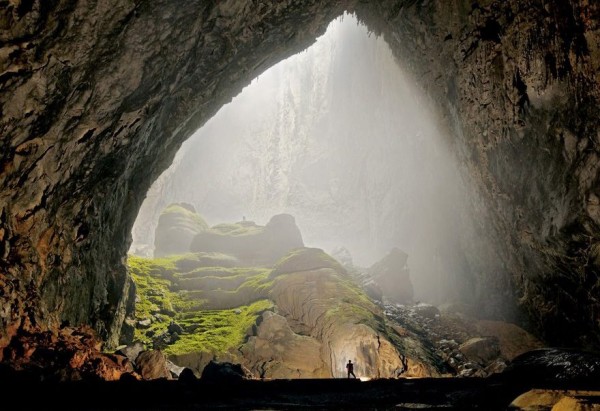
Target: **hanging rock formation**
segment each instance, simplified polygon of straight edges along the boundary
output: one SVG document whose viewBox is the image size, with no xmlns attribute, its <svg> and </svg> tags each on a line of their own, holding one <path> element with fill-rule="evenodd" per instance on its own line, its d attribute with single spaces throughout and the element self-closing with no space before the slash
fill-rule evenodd
<svg viewBox="0 0 600 411">
<path fill-rule="evenodd" d="M 463 161 L 469 182 L 480 194 L 470 199 L 480 234 L 492 240 L 490 248 L 471 238 L 466 256 L 476 275 L 463 281 L 473 284 L 474 300 L 485 316 L 514 316 L 549 342 L 599 348 L 600 327 L 597 323 L 600 262 L 600 144 L 598 102 L 600 95 L 600 4 L 586 0 L 535 1 L 531 0 L 430 2 L 406 0 L 252 2 L 247 0 L 206 1 L 16 1 L 6 2 L 0 11 L 0 115 L 0 349 L 20 331 L 55 328 L 63 321 L 91 325 L 112 345 L 131 306 L 132 289 L 123 263 L 133 222 L 148 186 L 170 162 L 181 143 L 265 68 L 309 45 L 343 9 L 354 11 L 374 31 L 383 35 L 403 65 L 409 68 L 438 104 L 450 132 L 453 149 Z"/>
</svg>

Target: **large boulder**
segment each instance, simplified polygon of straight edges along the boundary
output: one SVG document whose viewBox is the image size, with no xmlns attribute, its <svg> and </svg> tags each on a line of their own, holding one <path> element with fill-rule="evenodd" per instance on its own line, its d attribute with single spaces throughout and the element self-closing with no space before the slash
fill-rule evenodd
<svg viewBox="0 0 600 411">
<path fill-rule="evenodd" d="M 598 353 L 582 351 L 571 349 L 544 348 L 530 351 L 520 355 L 513 359 L 503 374 L 504 378 L 510 379 L 521 382 L 534 381 L 559 381 L 573 383 L 591 383 L 596 384 L 600 379 L 600 356 Z"/>
<path fill-rule="evenodd" d="M 410 279 L 408 265 L 407 266 L 408 254 L 397 248 L 393 248 L 384 258 L 370 267 L 368 271 L 372 278 L 379 286 L 383 292 L 383 296 L 392 301 L 403 304 L 411 303 L 413 300 L 413 287 Z"/>
<path fill-rule="evenodd" d="M 245 379 L 251 378 L 251 374 L 240 365 L 227 362 L 217 362 L 211 360 L 203 370 L 201 378 L 203 381 L 218 382 L 232 382 L 241 381 Z"/>
<path fill-rule="evenodd" d="M 334 259 L 319 248 L 298 248 L 288 254 L 276 263 L 270 277 L 275 277 L 281 274 L 307 271 L 325 268 L 329 268 L 334 270 L 339 273 L 345 273 L 345 269 Z"/>
<path fill-rule="evenodd" d="M 251 336 L 241 350 L 247 363 L 251 365 L 251 370 L 260 377 L 279 378 L 305 378 L 330 377 L 329 367 L 321 358 L 321 342 L 314 338 L 297 334 L 291 329 L 286 318 L 267 310 L 263 315 L 255 336 Z"/>
<path fill-rule="evenodd" d="M 143 379 L 157 379 L 162 378 L 171 379 L 171 373 L 169 369 L 165 355 L 159 350 L 151 350 L 149 351 L 144 351 L 137 356 L 136 363 L 136 369 Z"/>
<path fill-rule="evenodd" d="M 220 224 L 197 234 L 191 243 L 190 250 L 194 252 L 216 252 L 231 255 L 248 265 L 272 264 L 294 248 L 303 247 L 302 237 L 293 216 L 286 214 L 281 214 L 272 217 L 266 226 L 260 226 L 250 221 L 243 221 L 232 224 Z"/>
<path fill-rule="evenodd" d="M 459 350 L 464 355 L 470 360 L 478 363 L 483 366 L 490 364 L 490 363 L 501 355 L 500 346 L 497 338 L 493 337 L 476 337 L 471 339 L 460 345 Z"/>
<path fill-rule="evenodd" d="M 155 232 L 155 244 L 154 257 L 162 257 L 168 255 L 188 253 L 193 238 L 199 233 L 209 228 L 208 225 L 196 211 L 192 205 L 185 203 L 175 203 L 170 205 L 162 211 Z"/>
</svg>

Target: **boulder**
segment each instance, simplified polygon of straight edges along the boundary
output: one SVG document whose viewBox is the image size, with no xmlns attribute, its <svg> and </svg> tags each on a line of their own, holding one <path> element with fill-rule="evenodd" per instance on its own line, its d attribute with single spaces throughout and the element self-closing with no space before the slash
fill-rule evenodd
<svg viewBox="0 0 600 411">
<path fill-rule="evenodd" d="M 436 319 L 440 317 L 440 312 L 437 307 L 429 304 L 419 303 L 421 304 L 416 305 L 412 307 L 412 311 L 416 314 L 426 319 L 432 320 Z"/>
<path fill-rule="evenodd" d="M 340 273 L 344 273 L 346 272 L 340 264 L 322 250 L 318 248 L 297 248 L 278 261 L 270 275 L 272 278 L 281 274 L 301 272 L 327 268 L 332 269 Z"/>
<path fill-rule="evenodd" d="M 500 346 L 501 355 L 508 360 L 512 360 L 519 355 L 531 350 L 538 349 L 543 347 L 543 343 L 531 334 L 514 324 L 500 321 L 480 320 L 475 323 L 475 328 L 480 335 L 491 336 L 497 338 Z"/>
<path fill-rule="evenodd" d="M 398 248 L 393 248 L 384 258 L 370 267 L 368 272 L 383 292 L 383 296 L 388 299 L 397 303 L 406 304 L 413 302 L 413 287 L 411 282 L 407 263 L 408 255 Z"/>
<path fill-rule="evenodd" d="M 459 346 L 459 349 L 462 354 L 470 360 L 478 363 L 482 365 L 487 365 L 498 358 L 501 354 L 498 340 L 494 337 L 475 337 L 477 338 L 472 338 Z"/>
<path fill-rule="evenodd" d="M 512 401 L 509 407 L 513 410 L 527 411 L 532 410 L 574 411 L 590 411 L 600 409 L 600 391 L 565 390 L 537 389 L 533 389 L 522 394 Z"/>
<path fill-rule="evenodd" d="M 196 211 L 192 205 L 184 203 L 176 203 L 170 205 L 161 212 L 159 219 L 158 224 L 155 230 L 155 244 L 154 257 L 161 257 L 176 254 L 183 254 L 189 251 L 190 245 L 194 237 L 201 232 L 208 229 L 208 225 Z"/>
<path fill-rule="evenodd" d="M 146 349 L 143 343 L 139 341 L 137 341 L 132 344 L 121 348 L 114 353 L 120 355 L 127 357 L 131 362 L 135 364 L 136 360 L 140 353 Z"/>
<path fill-rule="evenodd" d="M 184 332 L 183 328 L 178 324 L 176 322 L 172 321 L 169 325 L 168 328 L 168 332 L 171 334 L 177 333 L 178 334 L 183 334 Z"/>
<path fill-rule="evenodd" d="M 171 373 L 167 365 L 167 360 L 163 353 L 159 350 L 151 350 L 149 351 L 145 351 L 139 354 L 136 361 L 137 372 L 146 380 L 162 378 L 171 379 Z"/>
<path fill-rule="evenodd" d="M 503 374 L 507 378 L 512 378 L 519 381 L 557 381 L 576 383 L 596 383 L 600 378 L 600 355 L 596 353 L 570 349 L 544 348 L 530 351 L 520 355 L 512 360 Z"/>
<path fill-rule="evenodd" d="M 285 317 L 266 310 L 262 315 L 262 319 L 256 330 L 256 335 L 250 337 L 248 341 L 241 349 L 245 359 L 251 366 L 251 371 L 262 378 L 308 378 L 329 377 L 329 371 L 327 365 L 321 358 L 321 343 L 317 339 L 307 336 L 295 334 Z"/>
<path fill-rule="evenodd" d="M 186 367 L 184 368 L 183 368 L 178 377 L 178 380 L 183 383 L 192 383 L 197 381 L 197 378 L 194 373 L 192 369 Z"/>
<path fill-rule="evenodd" d="M 302 237 L 293 216 L 286 214 L 280 214 L 272 217 L 266 226 L 261 226 L 249 221 L 244 221 L 232 224 L 220 224 L 197 234 L 192 241 L 190 248 L 191 252 L 213 252 L 222 253 L 233 256 L 246 264 L 252 265 L 271 264 L 275 262 L 291 250 L 303 246 Z"/>
<path fill-rule="evenodd" d="M 203 381 L 225 383 L 241 381 L 251 377 L 248 374 L 240 364 L 235 364 L 227 362 L 219 362 L 211 360 L 203 370 L 201 378 Z"/>
<path fill-rule="evenodd" d="M 173 378 L 179 378 L 181 374 L 186 368 L 186 367 L 179 366 L 167 359 L 166 364 Z"/>
</svg>

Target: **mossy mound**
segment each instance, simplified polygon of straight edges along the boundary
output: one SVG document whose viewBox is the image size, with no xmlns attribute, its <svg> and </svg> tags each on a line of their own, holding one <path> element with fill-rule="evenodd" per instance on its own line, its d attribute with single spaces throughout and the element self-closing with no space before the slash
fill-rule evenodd
<svg viewBox="0 0 600 411">
<path fill-rule="evenodd" d="M 229 224 L 220 224 L 197 234 L 191 242 L 190 250 L 194 252 L 218 252 L 234 256 L 246 265 L 271 265 L 292 249 L 303 246 L 302 237 L 293 217 L 289 215 L 283 214 L 273 217 L 266 226 L 259 226 L 252 222 L 246 221 Z"/>
<path fill-rule="evenodd" d="M 137 287 L 135 338 L 164 351 L 181 365 L 191 367 L 199 373 L 212 358 L 242 363 L 258 375 L 283 377 L 322 377 L 341 376 L 343 372 L 342 360 L 347 361 L 347 356 L 358 359 L 361 365 L 356 368 L 365 375 L 392 377 L 398 368 L 399 355 L 395 347 L 403 346 L 400 336 L 387 324 L 380 307 L 373 302 L 339 263 L 320 249 L 298 247 L 279 260 L 274 267 L 251 267 L 207 265 L 212 263 L 236 261 L 225 255 L 210 253 L 190 253 L 166 258 L 152 259 L 130 256 L 129 261 L 130 272 Z M 264 314 L 273 310 L 277 315 Z"/>
<path fill-rule="evenodd" d="M 215 354 L 227 352 L 243 343 L 247 332 L 252 326 L 263 311 L 272 308 L 273 304 L 265 298 L 267 287 L 269 270 L 248 268 L 200 267 L 190 272 L 180 269 L 182 261 L 194 261 L 193 255 L 188 254 L 181 256 L 172 256 L 168 258 L 148 259 L 129 255 L 128 262 L 129 270 L 136 285 L 137 292 L 135 320 L 136 324 L 134 338 L 148 345 L 163 349 L 168 354 L 179 355 L 197 351 Z M 199 295 L 200 291 L 189 291 L 177 283 L 181 281 L 196 281 L 210 278 L 215 279 L 220 278 L 233 284 L 240 282 L 230 292 L 215 287 L 214 292 L 229 292 L 234 298 L 236 294 L 244 295 L 243 289 L 252 290 L 253 298 L 246 298 L 240 303 L 231 298 L 227 301 L 220 299 L 218 295 L 210 295 L 208 288 L 205 294 Z M 195 261 L 201 261 L 204 256 L 200 255 Z M 213 275 L 220 272 L 221 277 Z M 212 309 L 218 305 L 220 309 Z"/>
<path fill-rule="evenodd" d="M 189 251 L 189 247 L 194 237 L 199 233 L 209 228 L 207 224 L 191 205 L 184 203 L 176 203 L 170 205 L 161 212 L 155 232 L 155 244 L 154 257 L 160 257 L 184 253 Z"/>
<path fill-rule="evenodd" d="M 344 273 L 347 271 L 334 258 L 330 256 L 321 249 L 315 248 L 306 248 L 298 248 L 290 252 L 276 263 L 270 277 L 275 277 L 282 274 L 312 270 L 324 268 L 330 268 L 340 273 Z"/>
</svg>

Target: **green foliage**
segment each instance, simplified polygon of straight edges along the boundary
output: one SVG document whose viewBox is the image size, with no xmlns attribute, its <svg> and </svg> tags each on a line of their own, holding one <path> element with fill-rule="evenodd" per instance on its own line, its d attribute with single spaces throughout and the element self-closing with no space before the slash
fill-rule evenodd
<svg viewBox="0 0 600 411">
<path fill-rule="evenodd" d="M 305 271 L 323 268 L 329 268 L 334 270 L 339 273 L 345 274 L 346 270 L 332 257 L 327 254 L 322 250 L 317 248 L 308 248 L 304 247 L 295 249 L 282 258 L 276 263 L 272 272 L 271 277 L 275 277 L 281 274 L 294 272 Z"/>
<path fill-rule="evenodd" d="M 272 303 L 265 299 L 273 283 L 268 277 L 270 270 L 265 268 L 200 267 L 189 273 L 181 273 L 178 268 L 183 260 L 189 261 L 195 259 L 193 254 L 154 259 L 150 259 L 129 255 L 128 262 L 129 270 L 137 289 L 136 312 L 135 318 L 139 322 L 151 319 L 150 326 L 137 326 L 134 337 L 151 346 L 153 338 L 166 332 L 170 322 L 175 321 L 187 330 L 176 343 L 167 347 L 166 352 L 174 354 L 181 354 L 196 351 L 224 352 L 230 348 L 241 343 L 247 330 L 254 324 L 258 315 L 266 309 L 272 307 Z M 189 291 L 193 281 L 202 281 L 213 287 L 202 290 Z M 219 305 L 219 310 L 207 309 Z M 176 286 L 183 289 L 175 292 Z"/>
<path fill-rule="evenodd" d="M 178 220 L 181 225 L 183 222 L 187 222 L 190 229 L 192 229 L 196 231 L 208 229 L 209 227 L 205 221 L 198 213 L 194 212 L 179 204 L 175 203 L 166 207 L 161 213 L 160 217 L 166 217 L 170 219 L 172 218 Z"/>
<path fill-rule="evenodd" d="M 168 275 L 167 272 L 172 272 L 174 265 L 171 259 L 148 259 L 135 256 L 129 256 L 128 260 L 129 270 L 137 290 L 136 311 L 136 320 L 141 321 L 150 319 L 153 323 L 146 329 L 138 327 L 135 330 L 134 338 L 142 341 L 147 344 L 151 344 L 151 339 L 147 334 L 158 335 L 164 333 L 175 314 L 175 310 L 172 303 L 178 299 L 178 295 L 170 291 L 171 282 L 167 279 Z"/>
<path fill-rule="evenodd" d="M 216 354 L 226 352 L 237 347 L 243 343 L 247 337 L 248 332 L 256 322 L 258 316 L 265 311 L 273 308 L 272 302 L 267 300 L 259 300 L 249 305 L 240 307 L 236 309 L 220 310 L 202 310 L 182 316 L 179 322 L 185 328 L 193 331 L 182 335 L 180 340 L 164 349 L 166 353 L 176 355 L 194 352 L 208 352 Z"/>
</svg>

